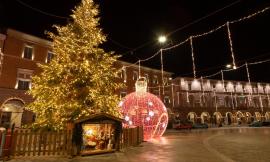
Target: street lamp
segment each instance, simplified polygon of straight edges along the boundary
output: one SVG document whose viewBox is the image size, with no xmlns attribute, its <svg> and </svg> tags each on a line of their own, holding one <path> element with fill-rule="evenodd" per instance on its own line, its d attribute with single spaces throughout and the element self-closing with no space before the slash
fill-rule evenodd
<svg viewBox="0 0 270 162">
<path fill-rule="evenodd" d="M 160 44 L 161 43 L 165 43 L 167 39 L 165 36 L 159 36 L 158 40 Z"/>
<path fill-rule="evenodd" d="M 229 69 L 233 66 L 231 64 L 227 64 L 226 67 L 227 68 Z"/>
<path fill-rule="evenodd" d="M 234 65 L 233 67 L 231 64 L 227 64 L 226 67 L 227 69 L 231 69 L 231 68 L 235 70 L 236 69 L 238 68 Z"/>
</svg>

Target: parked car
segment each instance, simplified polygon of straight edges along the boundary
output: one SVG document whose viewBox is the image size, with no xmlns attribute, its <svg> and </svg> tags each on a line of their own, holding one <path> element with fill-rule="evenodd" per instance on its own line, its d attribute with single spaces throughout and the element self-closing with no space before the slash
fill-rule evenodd
<svg viewBox="0 0 270 162">
<path fill-rule="evenodd" d="M 208 125 L 205 123 L 196 123 L 192 125 L 192 128 L 197 129 L 204 128 L 208 128 Z"/>
<path fill-rule="evenodd" d="M 266 126 L 270 127 L 270 120 L 266 121 L 264 121 L 262 122 L 262 126 Z"/>
<path fill-rule="evenodd" d="M 179 122 L 175 122 L 173 125 L 173 128 L 176 129 L 191 129 L 192 127 L 192 122 L 188 121 L 177 121 Z"/>
<path fill-rule="evenodd" d="M 262 126 L 262 122 L 260 121 L 256 121 L 252 122 L 250 125 L 249 123 L 249 127 L 261 127 Z"/>
</svg>

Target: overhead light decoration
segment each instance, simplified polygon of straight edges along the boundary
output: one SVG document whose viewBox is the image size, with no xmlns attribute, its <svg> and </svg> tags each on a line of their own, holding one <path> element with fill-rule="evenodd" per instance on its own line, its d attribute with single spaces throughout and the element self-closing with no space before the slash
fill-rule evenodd
<svg viewBox="0 0 270 162">
<path fill-rule="evenodd" d="M 147 92 L 147 81 L 145 77 L 142 77 L 137 80 L 135 85 L 136 87 L 136 92 L 131 93 L 126 96 L 122 100 L 120 105 L 123 116 L 125 116 L 124 125 L 124 127 L 128 127 L 143 126 L 144 140 L 151 140 L 152 138 L 156 138 L 162 136 L 166 129 L 168 122 L 168 115 L 167 110 L 165 106 L 161 100 L 156 96 L 152 94 Z"/>
</svg>

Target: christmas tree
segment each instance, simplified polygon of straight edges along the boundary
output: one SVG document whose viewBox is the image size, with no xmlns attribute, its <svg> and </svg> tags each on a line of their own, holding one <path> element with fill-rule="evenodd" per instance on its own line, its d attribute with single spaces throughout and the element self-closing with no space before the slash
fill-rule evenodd
<svg viewBox="0 0 270 162">
<path fill-rule="evenodd" d="M 113 55 L 112 52 L 106 52 L 99 47 L 106 39 L 99 26 L 98 7 L 92 0 L 82 0 L 81 4 L 76 7 L 71 15 L 72 21 L 65 26 L 56 26 L 57 34 L 50 32 L 48 34 L 53 41 L 52 48 L 55 55 L 51 62 L 48 64 L 39 65 L 43 70 L 41 74 L 32 78 L 33 86 L 29 92 L 36 100 L 27 107 L 35 113 L 37 117 L 34 126 L 39 127 L 57 129 L 63 129 L 66 122 L 81 118 L 90 114 L 103 112 L 119 117 L 120 113 L 118 109 L 119 97 L 115 94 L 115 90 L 123 85 L 116 82 L 117 73 L 117 69 L 113 68 L 113 65 L 119 56 Z"/>
</svg>

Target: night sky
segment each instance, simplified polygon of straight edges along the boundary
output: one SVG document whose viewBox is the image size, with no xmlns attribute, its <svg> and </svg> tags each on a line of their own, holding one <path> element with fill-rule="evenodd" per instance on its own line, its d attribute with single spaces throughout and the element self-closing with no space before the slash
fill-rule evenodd
<svg viewBox="0 0 270 162">
<path fill-rule="evenodd" d="M 178 0 L 105 0 L 101 1 L 95 1 L 100 5 L 101 27 L 108 37 L 108 41 L 101 46 L 106 50 L 113 51 L 122 55 L 121 60 L 132 62 L 150 57 L 162 47 L 168 47 L 183 41 L 191 35 L 198 34 L 208 31 L 225 23 L 251 14 L 270 6 L 269 0 Z M 11 28 L 34 35 L 45 38 L 44 31 L 47 30 L 52 31 L 52 24 L 58 24 L 65 25 L 68 21 L 65 17 L 69 16 L 73 7 L 81 1 L 79 0 L 0 0 L 0 23 L 1 27 Z M 242 22 L 231 24 L 231 31 L 234 50 L 237 65 L 242 65 L 245 61 L 252 62 L 263 60 L 270 59 L 270 9 L 262 14 Z M 227 33 L 227 29 L 224 27 L 212 34 L 202 37 L 193 40 L 195 60 L 198 76 L 206 76 L 225 69 L 225 65 L 232 62 Z M 173 73 L 177 76 L 193 77 L 192 66 L 191 51 L 189 42 L 179 47 L 164 53 L 164 69 Z M 249 66 L 251 81 L 266 82 L 270 82 L 270 62 L 262 64 Z M 224 73 L 224 79 L 229 80 L 238 80 L 247 81 L 246 69 L 242 68 L 231 72 Z M 155 68 L 160 69 L 160 55 L 155 58 L 143 63 L 143 65 Z M 162 45 L 157 42 L 157 37 L 162 34 L 168 35 L 167 44 Z M 217 75 L 214 79 L 221 79 L 221 75 Z M 43 11 L 44 13 L 37 12 L 35 9 Z"/>
</svg>

